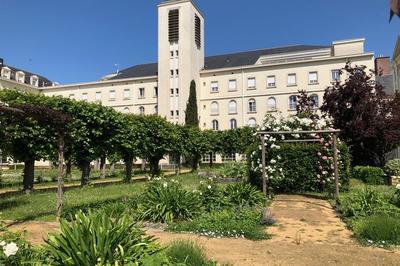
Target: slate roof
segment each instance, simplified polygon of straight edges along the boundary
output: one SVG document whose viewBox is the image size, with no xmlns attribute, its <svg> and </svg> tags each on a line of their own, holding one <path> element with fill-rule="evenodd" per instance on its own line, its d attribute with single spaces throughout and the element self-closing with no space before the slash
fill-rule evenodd
<svg viewBox="0 0 400 266">
<path fill-rule="evenodd" d="M 304 51 L 315 50 L 319 49 L 330 48 L 330 46 L 301 45 L 300 45 L 296 45 L 294 46 L 290 46 L 257 50 L 235 53 L 211 56 L 205 58 L 205 70 L 211 70 L 225 68 L 246 66 L 253 65 L 256 63 L 260 56 L 289 53 Z M 110 79 L 111 80 L 142 77 L 157 76 L 158 74 L 158 63 L 152 63 L 150 64 L 146 64 L 138 65 L 128 68 L 121 70 L 119 74 Z"/>
<path fill-rule="evenodd" d="M 8 67 L 11 71 L 11 80 L 16 80 L 16 72 L 21 71 L 25 74 L 25 82 L 23 83 L 30 85 L 30 77 L 33 76 L 37 76 L 39 79 L 39 87 L 52 86 L 53 82 L 46 78 L 46 77 L 36 74 L 20 69 L 8 65 L 2 64 L 4 65 L 0 65 L 0 72 L 3 67 Z"/>
</svg>

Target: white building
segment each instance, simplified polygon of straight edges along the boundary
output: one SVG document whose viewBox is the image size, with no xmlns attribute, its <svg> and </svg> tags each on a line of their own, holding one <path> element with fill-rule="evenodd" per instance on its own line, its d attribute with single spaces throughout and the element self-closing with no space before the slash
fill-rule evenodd
<svg viewBox="0 0 400 266">
<path fill-rule="evenodd" d="M 344 78 L 338 76 L 338 69 L 342 68 L 347 60 L 360 65 L 365 65 L 370 69 L 374 69 L 374 53 L 364 51 L 364 39 L 337 41 L 328 46 L 312 45 L 296 45 L 205 57 L 204 48 L 204 16 L 198 7 L 190 0 L 163 1 L 158 7 L 158 63 L 139 65 L 125 69 L 116 74 L 107 76 L 100 81 L 40 88 L 45 95 L 59 95 L 85 101 L 98 102 L 106 106 L 111 106 L 120 111 L 141 114 L 158 114 L 173 122 L 184 123 L 186 106 L 188 99 L 191 80 L 195 80 L 197 87 L 197 94 L 200 123 L 200 128 L 220 130 L 261 123 L 266 113 L 279 111 L 286 115 L 294 112 L 296 108 L 296 95 L 299 90 L 307 90 L 320 106 L 325 88 L 337 79 Z"/>
</svg>

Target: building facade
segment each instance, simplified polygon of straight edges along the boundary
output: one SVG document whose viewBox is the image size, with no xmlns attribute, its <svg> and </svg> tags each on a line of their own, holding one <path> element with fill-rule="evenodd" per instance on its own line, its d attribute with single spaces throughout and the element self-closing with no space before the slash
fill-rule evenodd
<svg viewBox="0 0 400 266">
<path fill-rule="evenodd" d="M 370 69 L 374 69 L 374 53 L 364 51 L 364 39 L 357 39 L 338 41 L 326 46 L 314 45 L 297 45 L 206 57 L 204 51 L 204 16 L 198 7 L 190 0 L 163 1 L 158 7 L 158 62 L 130 67 L 115 74 L 108 75 L 100 81 L 86 83 L 45 87 L 38 89 L 46 95 L 59 95 L 80 100 L 100 103 L 106 106 L 110 106 L 121 112 L 141 114 L 158 114 L 175 123 L 184 123 L 186 106 L 188 99 L 191 80 L 196 81 L 200 128 L 222 130 L 245 126 L 254 126 L 261 123 L 266 113 L 275 113 L 280 112 L 285 116 L 296 112 L 296 96 L 299 90 L 306 90 L 314 99 L 317 106 L 321 105 L 324 90 L 336 80 L 346 78 L 339 76 L 339 71 L 348 60 L 359 65 L 365 65 Z"/>
</svg>

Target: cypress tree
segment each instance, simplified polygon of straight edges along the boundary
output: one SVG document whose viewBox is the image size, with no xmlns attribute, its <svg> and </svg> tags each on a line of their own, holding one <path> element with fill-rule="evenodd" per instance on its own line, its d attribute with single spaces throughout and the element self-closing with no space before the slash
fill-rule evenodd
<svg viewBox="0 0 400 266">
<path fill-rule="evenodd" d="M 192 80 L 190 86 L 190 92 L 188 102 L 186 108 L 186 110 L 185 125 L 191 127 L 197 127 L 199 126 L 198 113 L 197 101 L 196 92 L 196 84 L 194 80 Z"/>
</svg>

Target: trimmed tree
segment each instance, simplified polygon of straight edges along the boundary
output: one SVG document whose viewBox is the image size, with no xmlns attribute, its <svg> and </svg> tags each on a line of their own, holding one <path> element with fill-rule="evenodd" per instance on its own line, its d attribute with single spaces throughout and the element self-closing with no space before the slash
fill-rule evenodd
<svg viewBox="0 0 400 266">
<path fill-rule="evenodd" d="M 196 89 L 196 84 L 194 80 L 192 80 L 190 86 L 190 92 L 188 102 L 186 108 L 185 125 L 191 127 L 198 127 L 199 125 L 198 112 L 197 102 Z"/>
</svg>

